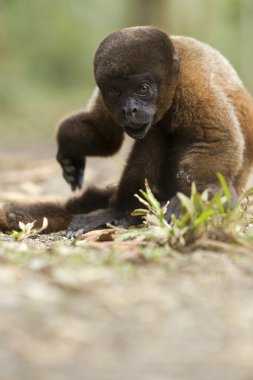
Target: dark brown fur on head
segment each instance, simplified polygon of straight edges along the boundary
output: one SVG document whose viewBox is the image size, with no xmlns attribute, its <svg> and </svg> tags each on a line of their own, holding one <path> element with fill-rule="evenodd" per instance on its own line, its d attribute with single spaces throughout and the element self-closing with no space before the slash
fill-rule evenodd
<svg viewBox="0 0 253 380">
<path fill-rule="evenodd" d="M 179 68 L 179 60 L 171 40 L 164 32 L 154 27 L 146 26 L 141 27 L 133 27 L 122 29 L 111 34 L 102 41 L 96 52 L 94 60 L 94 74 L 98 87 L 103 88 L 108 78 L 117 77 L 126 77 L 130 75 L 145 73 L 152 73 L 153 78 L 157 83 L 159 87 L 159 95 L 157 101 L 157 110 L 156 121 L 161 118 L 171 105 L 177 80 Z M 168 84 L 171 88 L 168 92 Z"/>
</svg>

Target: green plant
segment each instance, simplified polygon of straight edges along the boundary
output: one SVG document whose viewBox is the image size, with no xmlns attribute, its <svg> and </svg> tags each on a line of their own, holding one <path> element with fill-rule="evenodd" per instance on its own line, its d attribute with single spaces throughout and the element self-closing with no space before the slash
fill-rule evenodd
<svg viewBox="0 0 253 380">
<path fill-rule="evenodd" d="M 19 224 L 19 226 L 20 230 L 18 231 L 12 230 L 14 231 L 9 232 L 9 234 L 15 241 L 19 241 L 19 242 L 23 241 L 29 237 L 33 236 L 41 232 L 46 229 L 48 225 L 48 220 L 44 216 L 43 220 L 42 227 L 38 229 L 34 227 L 35 221 L 25 224 L 24 223 L 20 221 Z"/>
<path fill-rule="evenodd" d="M 156 241 L 157 243 L 164 244 L 168 243 L 171 247 L 178 248 L 188 245 L 202 239 L 207 239 L 223 241 L 239 244 L 253 237 L 252 216 L 248 213 L 249 197 L 253 193 L 253 189 L 251 189 L 241 195 L 235 204 L 232 203 L 232 197 L 225 179 L 222 175 L 218 173 L 218 177 L 221 187 L 221 191 L 213 194 L 211 198 L 208 188 L 200 194 L 197 190 L 195 183 L 192 184 L 191 193 L 189 197 L 181 193 L 176 194 L 181 202 L 181 218 L 172 217 L 172 223 L 168 223 L 165 218 L 168 203 L 162 207 L 152 193 L 146 180 L 145 182 L 145 190 L 140 190 L 140 195 L 135 195 L 146 208 L 141 208 L 134 211 L 133 215 L 143 216 L 144 228 L 131 230 L 132 231 L 126 234 L 126 238 L 136 238 L 141 235 L 143 239 Z M 120 239 L 124 239 L 124 235 Z"/>
</svg>

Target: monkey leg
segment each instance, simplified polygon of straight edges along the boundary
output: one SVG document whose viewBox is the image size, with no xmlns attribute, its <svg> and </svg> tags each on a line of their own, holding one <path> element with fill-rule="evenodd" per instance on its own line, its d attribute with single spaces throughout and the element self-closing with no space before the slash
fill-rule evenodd
<svg viewBox="0 0 253 380">
<path fill-rule="evenodd" d="M 17 203 L 13 202 L 5 204 L 0 210 L 0 231 L 4 232 L 14 230 L 20 230 L 19 222 L 28 223 L 35 222 L 35 228 L 40 228 L 42 225 L 44 216 L 48 219 L 48 227 L 41 232 L 46 233 L 55 232 L 67 229 L 67 228 L 75 214 L 88 213 L 95 209 L 108 207 L 109 201 L 116 188 L 111 187 L 104 189 L 90 188 L 85 191 L 81 197 L 73 197 L 64 204 L 59 204 L 51 202 L 31 203 Z"/>
<path fill-rule="evenodd" d="M 40 229 L 42 226 L 44 217 L 48 218 L 48 225 L 46 229 L 41 232 L 46 233 L 54 232 L 66 229 L 71 220 L 72 216 L 70 212 L 65 209 L 64 205 L 51 203 L 47 202 L 43 203 L 18 203 L 12 202 L 4 205 L 0 210 L 0 230 L 4 232 L 15 230 L 20 230 L 19 222 L 23 222 L 25 224 L 35 222 L 35 228 Z"/>
</svg>

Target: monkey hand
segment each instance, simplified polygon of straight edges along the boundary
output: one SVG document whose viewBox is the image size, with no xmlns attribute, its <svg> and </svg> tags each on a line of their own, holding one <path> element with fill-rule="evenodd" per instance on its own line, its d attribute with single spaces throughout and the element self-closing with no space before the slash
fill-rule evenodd
<svg viewBox="0 0 253 380">
<path fill-rule="evenodd" d="M 101 209 L 85 214 L 74 215 L 72 220 L 68 228 L 67 237 L 70 238 L 75 238 L 87 232 L 97 229 L 105 228 L 109 224 L 126 228 L 133 224 L 137 224 L 137 221 L 133 220 L 133 218 L 128 212 L 114 208 L 109 208 L 107 209 Z"/>
<path fill-rule="evenodd" d="M 60 164 L 63 170 L 63 176 L 66 181 L 70 184 L 72 191 L 74 191 L 78 188 L 81 188 L 83 183 L 84 172 L 85 164 L 85 157 L 77 157 L 72 155 L 68 152 L 64 150 L 60 147 L 57 154 L 57 160 Z"/>
</svg>

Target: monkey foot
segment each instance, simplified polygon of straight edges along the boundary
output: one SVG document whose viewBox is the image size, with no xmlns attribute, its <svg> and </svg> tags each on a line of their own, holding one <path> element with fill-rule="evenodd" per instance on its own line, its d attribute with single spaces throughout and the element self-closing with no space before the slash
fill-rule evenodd
<svg viewBox="0 0 253 380">
<path fill-rule="evenodd" d="M 1 207 L 0 210 L 0 231 L 5 232 L 7 232 L 13 230 L 18 230 L 20 229 L 19 224 L 19 222 L 28 223 L 32 219 L 22 211 L 17 209 L 17 205 L 10 203 L 11 204 L 6 204 Z"/>
</svg>

